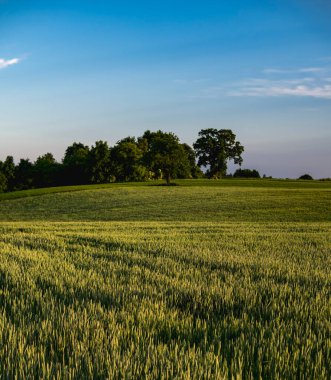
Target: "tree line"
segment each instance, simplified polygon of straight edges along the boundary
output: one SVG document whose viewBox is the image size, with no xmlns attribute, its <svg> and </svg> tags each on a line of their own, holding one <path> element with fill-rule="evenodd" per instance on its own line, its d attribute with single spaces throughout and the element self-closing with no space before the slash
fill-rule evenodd
<svg viewBox="0 0 331 380">
<path fill-rule="evenodd" d="M 226 174 L 228 160 L 233 160 L 235 164 L 241 165 L 244 148 L 230 129 L 201 129 L 198 139 L 192 147 L 185 143 L 181 143 L 179 139 L 174 133 L 160 131 L 152 132 L 148 130 L 140 137 L 127 137 L 119 141 L 112 147 L 105 141 L 97 141 L 90 147 L 79 142 L 75 142 L 66 149 L 65 154 L 61 162 L 57 162 L 51 152 L 38 157 L 34 163 L 27 159 L 21 159 L 16 165 L 12 156 L 7 156 L 5 160 L 0 162 L 0 191 L 9 191 L 43 187 L 105 183 L 117 181 L 144 181 L 152 179 L 165 179 L 166 183 L 170 185 L 171 180 L 177 178 L 197 178 L 205 176 L 209 178 L 220 178 Z M 203 173 L 202 167 L 206 168 Z"/>
</svg>

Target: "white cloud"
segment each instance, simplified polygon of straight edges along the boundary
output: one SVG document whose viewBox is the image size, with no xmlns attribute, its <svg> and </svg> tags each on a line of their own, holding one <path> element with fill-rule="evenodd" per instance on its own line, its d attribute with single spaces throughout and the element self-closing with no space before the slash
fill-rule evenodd
<svg viewBox="0 0 331 380">
<path fill-rule="evenodd" d="M 301 73 L 316 73 L 325 71 L 325 68 L 317 67 L 310 67 L 306 68 L 303 68 L 298 71 Z"/>
<path fill-rule="evenodd" d="M 289 70 L 286 69 L 270 68 L 263 70 L 263 74 L 277 74 L 277 76 L 264 76 L 261 78 L 250 78 L 240 82 L 233 84 L 228 92 L 228 96 L 241 96 L 264 97 L 288 96 L 299 97 L 311 97 L 316 98 L 331 99 L 331 93 L 330 76 L 329 74 L 330 68 L 324 67 L 305 67 Z"/>
<path fill-rule="evenodd" d="M 232 90 L 227 94 L 230 96 L 240 96 L 263 97 L 291 96 L 302 97 L 309 97 L 325 99 L 331 99 L 331 86 L 325 78 L 325 80 L 315 81 L 305 81 L 295 80 L 291 81 L 281 80 L 265 80 L 262 82 L 258 80 L 245 81 L 244 83 L 238 84 L 236 88 Z"/>
<path fill-rule="evenodd" d="M 279 69 L 272 68 L 268 68 L 263 70 L 263 72 L 266 74 L 280 74 L 287 73 L 291 72 L 291 71 Z"/>
<path fill-rule="evenodd" d="M 290 69 L 283 69 L 271 68 L 267 68 L 263 70 L 263 73 L 268 74 L 285 74 L 312 73 L 320 73 L 326 70 L 324 67 L 304 67 L 306 68 Z"/>
<path fill-rule="evenodd" d="M 262 75 L 258 77 L 247 78 L 240 81 L 219 86 L 215 82 L 215 86 L 205 86 L 200 88 L 198 92 L 189 96 L 189 99 L 218 99 L 225 96 L 238 97 L 306 97 L 331 100 L 331 79 L 330 75 L 331 67 L 314 67 L 312 66 L 288 70 L 286 69 L 270 68 L 263 70 L 263 74 L 278 74 L 276 75 Z M 195 83 L 199 81 L 191 81 L 178 79 L 173 82 L 183 84 Z M 200 80 L 203 82 L 208 80 Z"/>
<path fill-rule="evenodd" d="M 303 85 L 298 86 L 290 87 L 272 87 L 263 89 L 262 92 L 263 95 L 276 96 L 283 96 L 281 95 L 290 96 L 313 97 L 318 98 L 322 98 L 331 99 L 331 85 L 326 85 L 314 87 L 310 87 Z"/>
<path fill-rule="evenodd" d="M 9 66 L 14 65 L 20 62 L 20 59 L 19 58 L 15 58 L 7 60 L 6 60 L 2 58 L 0 58 L 0 69 L 3 69 L 8 67 Z"/>
</svg>

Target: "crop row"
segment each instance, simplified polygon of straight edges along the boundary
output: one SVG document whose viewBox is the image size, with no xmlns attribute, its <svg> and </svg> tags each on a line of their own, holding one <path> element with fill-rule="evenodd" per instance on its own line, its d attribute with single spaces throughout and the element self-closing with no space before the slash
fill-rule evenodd
<svg viewBox="0 0 331 380">
<path fill-rule="evenodd" d="M 328 269 L 331 263 L 328 223 L 272 223 L 264 225 L 258 223 L 146 222 L 51 223 L 15 223 L 2 223 L 0 227 L 0 338 L 0 378 L 19 378 L 70 379 L 93 378 L 199 379 L 268 378 L 272 379 L 299 378 L 326 379 L 331 377 L 330 300 L 331 277 Z"/>
</svg>

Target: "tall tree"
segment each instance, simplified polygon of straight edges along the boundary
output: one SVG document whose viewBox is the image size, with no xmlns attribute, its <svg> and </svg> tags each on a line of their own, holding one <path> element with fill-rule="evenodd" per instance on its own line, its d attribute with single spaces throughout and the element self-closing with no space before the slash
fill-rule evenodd
<svg viewBox="0 0 331 380">
<path fill-rule="evenodd" d="M 34 175 L 33 170 L 33 165 L 30 161 L 29 159 L 20 159 L 20 160 L 15 170 L 15 188 L 20 190 L 27 189 L 31 188 L 33 185 L 33 177 Z"/>
<path fill-rule="evenodd" d="M 45 187 L 54 186 L 58 185 L 57 174 L 59 169 L 59 165 L 56 161 L 52 153 L 47 153 L 38 157 L 34 164 L 34 185 L 37 187 Z"/>
<path fill-rule="evenodd" d="M 229 129 L 221 129 L 219 130 L 211 128 L 209 129 L 204 129 L 199 132 L 199 137 L 193 145 L 198 159 L 198 165 L 203 166 L 208 168 L 207 174 L 211 178 L 220 178 L 226 174 L 227 168 L 227 160 L 233 160 L 235 164 L 241 165 L 242 161 L 243 161 L 241 155 L 245 148 L 239 143 L 241 142 L 235 140 L 237 136 Z"/>
<path fill-rule="evenodd" d="M 7 185 L 7 190 L 9 191 L 13 191 L 15 186 L 15 165 L 14 160 L 12 156 L 7 156 L 5 160 L 2 164 L 2 168 L 1 170 L 5 177 L 6 177 Z"/>
<path fill-rule="evenodd" d="M 168 185 L 170 184 L 172 178 L 176 178 L 180 172 L 189 172 L 190 166 L 188 156 L 182 144 L 180 144 L 179 139 L 175 134 L 163 132 L 159 130 L 160 131 L 154 132 L 146 131 L 143 137 L 148 141 L 148 148 L 144 156 L 144 160 L 151 171 L 155 173 L 161 172 Z"/>
<path fill-rule="evenodd" d="M 139 144 L 134 137 L 129 137 L 119 141 L 111 150 L 111 160 L 113 171 L 117 181 L 141 181 L 146 179 L 147 175 L 147 171 L 146 167 L 142 164 L 142 160 L 143 152 Z"/>
<path fill-rule="evenodd" d="M 63 159 L 63 172 L 64 170 L 63 180 L 65 184 L 74 185 L 84 184 L 88 183 L 89 178 L 88 177 L 87 164 L 89 152 L 89 147 L 81 143 L 74 143 L 66 149 L 65 155 Z"/>
<path fill-rule="evenodd" d="M 109 182 L 111 177 L 110 156 L 110 149 L 107 142 L 103 141 L 97 141 L 94 146 L 92 146 L 88 156 L 88 168 L 89 178 L 90 182 L 95 183 L 105 183 Z"/>
</svg>

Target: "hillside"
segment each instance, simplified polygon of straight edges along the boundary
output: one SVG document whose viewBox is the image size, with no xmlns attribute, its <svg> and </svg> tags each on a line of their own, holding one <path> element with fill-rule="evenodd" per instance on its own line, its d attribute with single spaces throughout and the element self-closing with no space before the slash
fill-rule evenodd
<svg viewBox="0 0 331 380">
<path fill-rule="evenodd" d="M 270 379 L 299 378 L 330 379 L 330 299 L 331 277 L 330 204 L 331 184 L 317 181 L 243 181 L 178 181 L 180 186 L 165 187 L 142 184 L 108 185 L 100 188 L 44 189 L 30 191 L 28 198 L 21 193 L 11 195 L 12 199 L 0 199 L 0 301 L 2 312 L 0 316 L 0 333 L 4 343 L 0 348 L 0 378 L 96 378 L 197 379 L 266 378 Z"/>
<path fill-rule="evenodd" d="M 164 182 L 148 183 L 130 183 L 103 185 L 50 188 L 0 194 L 0 220 L 5 221 L 16 220 L 75 221 L 92 220 L 109 221 L 113 220 L 124 221 L 147 220 L 160 221 L 218 221 L 322 221 L 331 220 L 331 209 L 329 200 L 331 199 L 331 182 L 311 181 L 259 180 L 225 180 L 221 181 L 205 180 L 176 180 L 177 186 L 162 186 Z"/>
</svg>

